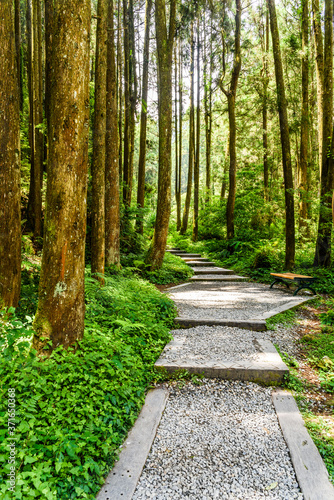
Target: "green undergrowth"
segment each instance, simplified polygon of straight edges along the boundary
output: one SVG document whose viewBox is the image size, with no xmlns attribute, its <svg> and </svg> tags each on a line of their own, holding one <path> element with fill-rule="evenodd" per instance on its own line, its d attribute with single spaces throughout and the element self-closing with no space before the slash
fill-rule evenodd
<svg viewBox="0 0 334 500">
<path fill-rule="evenodd" d="M 154 364 L 164 346 L 170 339 L 169 330 L 175 316 L 175 306 L 168 297 L 162 294 L 151 284 L 141 279 L 121 276 L 106 276 L 103 288 L 88 276 L 86 280 L 86 311 L 85 334 L 76 351 L 57 349 L 48 359 L 40 360 L 29 347 L 32 331 L 30 317 L 22 319 L 12 311 L 0 317 L 0 328 L 2 344 L 2 356 L 0 360 L 0 402 L 1 440 L 3 448 L 8 450 L 9 438 L 7 428 L 9 415 L 7 411 L 8 389 L 15 389 L 15 402 L 16 488 L 14 493 L 8 492 L 7 474 L 9 470 L 7 453 L 0 455 L 2 479 L 0 489 L 0 496 L 3 500 L 16 499 L 28 500 L 37 498 L 51 500 L 94 499 L 116 458 L 118 448 L 136 419 L 144 400 L 148 387 L 160 377 L 154 370 Z"/>
<path fill-rule="evenodd" d="M 186 281 L 194 274 L 193 270 L 179 257 L 175 256 L 168 252 L 166 252 L 164 258 L 163 264 L 161 268 L 151 272 L 145 262 L 145 255 L 143 254 L 137 255 L 133 254 L 123 255 L 122 262 L 123 268 L 120 273 L 127 276 L 134 274 L 146 279 L 152 283 L 157 284 L 167 284 L 171 283 L 175 284 Z"/>
<path fill-rule="evenodd" d="M 293 310 L 290 309 L 271 317 L 266 320 L 266 323 L 268 330 L 276 330 L 278 325 L 281 325 L 287 327 L 295 325 L 297 321 L 296 311 L 292 309 Z"/>
<path fill-rule="evenodd" d="M 326 422 L 326 418 L 307 412 L 303 412 L 303 415 L 306 427 L 319 451 L 319 452 L 323 459 L 327 468 L 331 482 L 334 484 L 334 438 L 333 427 Z"/>
<path fill-rule="evenodd" d="M 328 392 L 334 393 L 334 330 L 328 331 L 330 332 L 313 335 L 305 335 L 301 340 L 303 347 L 303 349 L 311 366 L 313 366 L 318 372 L 322 387 Z"/>
</svg>

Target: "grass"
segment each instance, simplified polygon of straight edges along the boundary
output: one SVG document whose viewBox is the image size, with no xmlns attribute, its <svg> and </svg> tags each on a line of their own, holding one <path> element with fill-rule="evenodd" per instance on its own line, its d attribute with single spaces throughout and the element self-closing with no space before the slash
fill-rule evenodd
<svg viewBox="0 0 334 500">
<path fill-rule="evenodd" d="M 15 493 L 8 492 L 6 481 L 9 467 L 6 454 L 0 455 L 2 474 L 0 496 L 3 500 L 16 499 L 32 500 L 37 498 L 51 500 L 94 499 L 117 456 L 117 450 L 136 419 L 144 400 L 147 389 L 159 376 L 154 369 L 154 363 L 163 348 L 170 338 L 169 331 L 175 315 L 174 303 L 145 280 L 120 276 L 106 276 L 106 285 L 101 288 L 98 283 L 87 275 L 86 284 L 86 310 L 85 333 L 77 351 L 57 349 L 49 358 L 41 361 L 34 351 L 28 351 L 31 335 L 31 318 L 23 318 L 22 306 L 19 315 L 3 315 L 0 324 L 0 336 L 3 352 L 0 361 L 0 415 L 2 444 L 8 451 L 9 437 L 7 431 L 8 415 L 8 395 L 15 393 L 16 414 L 15 419 L 16 466 L 17 473 Z M 35 278 L 26 277 L 26 294 L 30 285 L 31 297 L 36 294 Z M 34 307 L 23 300 L 24 306 Z"/>
<path fill-rule="evenodd" d="M 334 484 L 334 439 L 333 422 L 330 426 L 327 419 L 321 416 L 317 416 L 305 411 L 303 415 L 306 427 L 318 449 L 324 461 L 328 471 L 331 482 Z"/>
</svg>

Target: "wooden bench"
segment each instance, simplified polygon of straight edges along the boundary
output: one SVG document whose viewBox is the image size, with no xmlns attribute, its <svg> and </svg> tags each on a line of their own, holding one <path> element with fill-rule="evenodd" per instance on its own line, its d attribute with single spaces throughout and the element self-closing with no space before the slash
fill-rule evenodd
<svg viewBox="0 0 334 500">
<path fill-rule="evenodd" d="M 315 290 L 311 286 L 316 280 L 316 278 L 309 276 L 305 276 L 297 274 L 289 273 L 279 274 L 281 273 L 270 273 L 275 279 L 273 283 L 271 284 L 270 289 L 275 284 L 280 282 L 285 284 L 289 288 L 291 282 L 295 283 L 299 286 L 294 293 L 294 297 L 302 288 L 308 289 L 312 291 L 314 295 L 316 294 Z"/>
</svg>

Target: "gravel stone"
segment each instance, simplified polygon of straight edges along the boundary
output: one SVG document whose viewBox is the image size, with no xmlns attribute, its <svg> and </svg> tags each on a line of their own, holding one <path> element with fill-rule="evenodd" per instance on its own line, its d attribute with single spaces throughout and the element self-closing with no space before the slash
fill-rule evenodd
<svg viewBox="0 0 334 500">
<path fill-rule="evenodd" d="M 269 337 L 261 332 L 256 332 L 248 330 L 225 326 L 216 326 L 212 327 L 203 325 L 184 330 L 176 330 L 170 331 L 174 339 L 181 346 L 177 348 L 166 346 L 161 356 L 170 362 L 185 358 L 204 362 L 208 360 L 231 362 L 243 360 L 248 361 L 257 361 L 262 350 L 256 339 L 266 339 Z"/>
<path fill-rule="evenodd" d="M 296 306 L 300 301 L 300 297 L 294 297 L 290 291 L 275 289 L 270 289 L 268 285 L 263 285 L 255 283 L 233 282 L 214 282 L 210 283 L 202 282 L 193 282 L 185 286 L 170 291 L 169 296 L 174 300 L 179 312 L 178 316 L 182 318 L 188 318 L 201 320 L 209 318 L 212 319 L 226 319 L 237 320 L 260 319 L 266 313 L 278 307 L 291 302 L 296 302 Z"/>
<path fill-rule="evenodd" d="M 223 500 L 293 499 L 302 500 L 303 496 L 298 486 L 287 447 L 279 427 L 275 411 L 271 401 L 271 389 L 261 387 L 251 383 L 211 380 L 205 379 L 201 386 L 188 382 L 181 388 L 170 386 L 170 396 L 144 469 L 132 500 L 154 499 L 169 500 L 179 500 L 187 498 L 194 500 L 215 499 Z"/>
</svg>

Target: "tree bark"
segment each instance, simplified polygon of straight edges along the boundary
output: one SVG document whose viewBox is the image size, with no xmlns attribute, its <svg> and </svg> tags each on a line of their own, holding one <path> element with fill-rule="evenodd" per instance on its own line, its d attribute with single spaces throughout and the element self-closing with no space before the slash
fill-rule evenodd
<svg viewBox="0 0 334 500">
<path fill-rule="evenodd" d="M 267 121 L 268 107 L 267 103 L 268 95 L 267 96 L 268 90 L 269 79 L 268 72 L 268 64 L 269 42 L 269 13 L 267 10 L 266 15 L 266 19 L 265 32 L 263 38 L 263 106 L 262 110 L 263 124 L 263 163 L 264 185 L 264 198 L 267 203 L 269 200 L 269 180 L 268 157 L 268 130 Z"/>
<path fill-rule="evenodd" d="M 319 0 L 312 0 L 312 6 L 313 26 L 315 49 L 316 74 L 317 84 L 317 95 L 318 117 L 318 140 L 319 162 L 319 171 L 321 177 L 322 159 L 323 135 L 323 101 L 324 79 L 324 58 L 323 39 L 321 23 L 321 17 L 319 5 Z"/>
<path fill-rule="evenodd" d="M 96 50 L 95 69 L 95 102 L 93 132 L 93 155 L 91 172 L 92 176 L 92 219 L 91 242 L 91 268 L 92 274 L 104 274 L 105 258 L 105 172 L 106 150 L 106 79 L 107 57 L 107 15 L 108 7 L 107 0 L 99 0 L 97 10 Z"/>
<path fill-rule="evenodd" d="M 144 42 L 143 65 L 142 90 L 142 101 L 141 112 L 140 133 L 139 158 L 138 173 L 137 204 L 139 208 L 144 208 L 145 200 L 145 177 L 146 155 L 146 142 L 147 120 L 147 107 L 148 85 L 149 55 L 150 27 L 150 21 L 152 5 L 152 0 L 146 0 L 145 23 L 145 38 Z M 141 234 L 143 234 L 143 219 L 141 213 L 137 221 L 137 231 Z"/>
<path fill-rule="evenodd" d="M 333 163 L 334 145 L 332 144 L 333 138 L 333 134 L 332 130 L 333 126 L 333 4 L 332 0 L 325 0 L 325 35 L 323 94 L 322 104 L 323 116 L 322 114 L 323 122 L 322 162 L 321 177 L 320 209 L 317 240 L 315 253 L 314 266 L 320 266 L 329 267 L 331 263 L 331 234 L 332 230 L 331 211 L 331 204 L 333 185 Z"/>
<path fill-rule="evenodd" d="M 307 215 L 307 206 L 308 184 L 307 180 L 308 158 L 309 123 L 309 70 L 308 44 L 309 28 L 308 0 L 302 0 L 302 20 L 301 24 L 302 30 L 302 98 L 301 127 L 300 152 L 300 176 L 299 189 L 300 193 L 299 214 L 299 224 L 301 228 L 306 225 Z"/>
<path fill-rule="evenodd" d="M 156 34 L 158 61 L 158 71 L 159 75 L 158 82 L 159 110 L 159 159 L 158 192 L 157 211 L 153 243 L 147 258 L 152 270 L 160 268 L 162 264 L 166 247 L 171 203 L 171 158 L 172 148 L 171 144 L 172 124 L 172 65 L 176 8 L 176 0 L 171 0 L 169 12 L 169 28 L 167 28 L 166 21 L 166 4 L 165 0 L 155 0 L 155 12 Z"/>
<path fill-rule="evenodd" d="M 289 129 L 283 72 L 278 29 L 275 4 L 275 0 L 268 0 L 274 59 L 277 91 L 277 101 L 279 116 L 281 139 L 284 178 L 285 196 L 286 226 L 286 242 L 285 265 L 286 269 L 293 269 L 295 258 L 295 229 L 293 183 L 291 160 L 290 145 Z"/>
<path fill-rule="evenodd" d="M 51 99 L 49 137 L 49 152 L 47 192 L 47 204 L 38 307 L 34 323 L 35 333 L 32 346 L 38 351 L 46 353 L 60 345 L 67 347 L 83 338 L 85 305 L 84 298 L 85 244 L 86 228 L 89 109 L 89 65 L 91 5 L 90 0 L 68 2 L 63 0 L 54 3 L 54 27 L 52 35 L 52 60 L 50 70 L 50 95 Z M 52 341 L 52 347 L 48 346 L 48 341 Z"/>
<path fill-rule="evenodd" d="M 181 228 L 180 233 L 183 234 L 187 231 L 190 206 L 192 189 L 193 175 L 195 145 L 194 144 L 194 132 L 195 134 L 194 125 L 194 46 L 195 44 L 194 39 L 194 35 L 193 20 L 191 26 L 191 49 L 190 72 L 190 91 L 189 134 L 189 145 L 188 168 L 188 173 L 187 188 L 186 197 L 182 220 Z"/>
<path fill-rule="evenodd" d="M 178 127 L 178 90 L 177 86 L 178 70 L 178 59 L 177 48 L 175 45 L 174 54 L 174 77 L 175 75 L 174 84 L 174 104 L 175 132 L 175 196 L 176 204 L 177 226 L 177 230 L 179 230 L 181 223 L 181 203 L 180 182 L 179 175 L 180 171 L 179 166 L 179 157 L 178 146 L 179 148 L 178 139 L 179 141 L 178 132 L 179 134 Z"/>
<path fill-rule="evenodd" d="M 227 98 L 228 102 L 229 128 L 229 150 L 230 156 L 229 179 L 229 191 L 226 210 L 227 218 L 227 240 L 234 238 L 234 215 L 236 186 L 236 169 L 237 165 L 236 154 L 236 130 L 235 107 L 235 102 L 238 80 L 241 67 L 241 49 L 240 45 L 241 29 L 241 0 L 236 0 L 235 33 L 234 59 L 230 86 L 228 90 L 225 89 L 221 80 L 221 87 Z"/>
<path fill-rule="evenodd" d="M 15 47 L 15 35 L 13 2 L 3 0 L 0 4 L 0 72 L 1 76 L 0 81 L 0 213 L 0 307 L 17 307 L 20 295 L 21 273 L 21 248 L 20 173 L 20 111 L 19 107 L 20 99 L 18 80 L 18 68 Z"/>
<path fill-rule="evenodd" d="M 108 23 L 107 46 L 107 83 L 106 88 L 107 92 L 106 99 L 106 158 L 105 181 L 105 247 L 106 259 L 105 263 L 107 267 L 114 265 L 120 268 L 120 204 L 119 181 L 119 147 L 117 97 L 117 85 L 114 34 L 114 7 L 113 0 L 108 0 Z"/>
<path fill-rule="evenodd" d="M 23 107 L 22 76 L 21 51 L 21 27 L 20 4 L 20 0 L 15 0 L 14 3 L 15 7 L 14 11 L 15 15 L 14 14 L 15 20 L 15 48 L 16 52 L 17 74 L 19 88 L 20 100 L 20 110 L 21 112 Z"/>
<path fill-rule="evenodd" d="M 210 200 L 211 190 L 211 141 L 212 119 L 212 65 L 213 67 L 212 60 L 212 14 L 211 19 L 210 25 L 211 29 L 210 44 L 210 50 L 209 79 L 208 77 L 207 60 L 208 58 L 206 42 L 206 26 L 204 26 L 204 46 L 203 50 L 204 54 L 203 61 L 204 59 L 204 102 L 205 124 L 206 153 L 206 193 L 205 200 L 207 204 Z"/>
<path fill-rule="evenodd" d="M 119 181 L 121 185 L 123 177 L 123 157 L 122 140 L 123 118 L 123 110 L 122 73 L 122 51 L 121 28 L 121 0 L 118 0 L 118 6 L 117 31 L 117 71 L 118 93 L 118 114 L 119 144 Z"/>
<path fill-rule="evenodd" d="M 129 207 L 131 198 L 130 175 L 129 168 L 130 170 L 130 147 L 131 149 L 130 136 L 131 106 L 130 99 L 130 62 L 129 27 L 129 21 L 128 4 L 127 0 L 123 0 L 123 25 L 124 33 L 123 37 L 124 45 L 124 133 L 124 148 L 123 155 L 124 153 L 123 167 L 123 201 L 125 206 Z"/>
<path fill-rule="evenodd" d="M 35 240 L 42 235 L 42 195 L 43 173 L 44 147 L 44 142 L 42 126 L 43 120 L 42 56 L 42 46 L 41 7 L 40 0 L 28 0 L 27 5 L 27 27 L 28 49 L 28 83 L 29 93 L 30 123 L 29 125 L 31 166 L 29 196 L 27 212 L 28 219 L 34 235 Z"/>
<path fill-rule="evenodd" d="M 177 220 L 179 221 L 177 228 L 177 231 L 180 231 L 181 227 L 181 198 L 182 176 L 182 164 L 183 154 L 182 156 L 183 150 L 182 134 L 183 112 L 183 84 L 182 77 L 183 79 L 182 68 L 182 50 L 181 52 L 182 43 L 179 39 L 179 52 L 178 56 L 179 70 L 179 149 L 178 154 L 179 152 L 178 169 L 179 167 L 178 176 L 178 216 Z"/>
<path fill-rule="evenodd" d="M 192 240 L 197 242 L 198 238 L 198 229 L 199 207 L 199 180 L 200 158 L 200 28 L 199 17 L 197 23 L 197 110 L 196 133 L 196 149 L 194 167 L 194 204 L 193 221 L 193 225 Z"/>
</svg>

